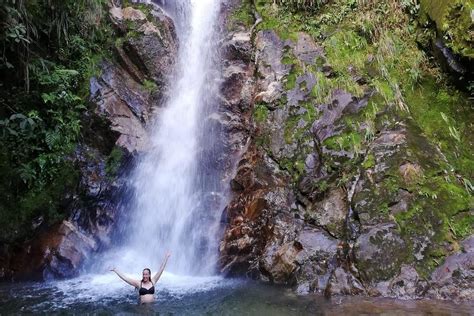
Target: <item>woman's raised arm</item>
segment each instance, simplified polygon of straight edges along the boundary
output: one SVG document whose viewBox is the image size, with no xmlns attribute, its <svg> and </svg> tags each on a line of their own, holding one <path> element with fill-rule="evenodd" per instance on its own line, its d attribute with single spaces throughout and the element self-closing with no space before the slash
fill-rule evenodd
<svg viewBox="0 0 474 316">
<path fill-rule="evenodd" d="M 109 271 L 112 271 L 116 273 L 122 280 L 131 285 L 137 288 L 141 287 L 140 286 L 140 282 L 138 280 L 132 279 L 128 277 L 119 271 L 115 268 L 113 268 Z"/>
<path fill-rule="evenodd" d="M 169 251 L 168 251 L 165 256 L 164 261 L 163 261 L 159 270 L 153 277 L 152 280 L 153 284 L 156 284 L 157 282 L 160 278 L 164 270 L 167 263 L 168 259 L 170 256 L 171 255 Z"/>
</svg>

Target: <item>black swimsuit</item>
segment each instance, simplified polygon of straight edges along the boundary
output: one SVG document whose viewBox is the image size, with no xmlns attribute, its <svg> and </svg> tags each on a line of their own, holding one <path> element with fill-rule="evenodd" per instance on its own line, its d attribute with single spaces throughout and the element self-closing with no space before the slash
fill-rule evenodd
<svg viewBox="0 0 474 316">
<path fill-rule="evenodd" d="M 152 282 L 152 287 L 151 287 L 148 289 L 142 287 L 142 285 L 140 285 L 139 292 L 139 294 L 140 296 L 148 294 L 153 294 L 155 293 L 155 289 L 153 284 Z M 143 282 L 139 283 L 142 284 L 142 283 Z"/>
</svg>

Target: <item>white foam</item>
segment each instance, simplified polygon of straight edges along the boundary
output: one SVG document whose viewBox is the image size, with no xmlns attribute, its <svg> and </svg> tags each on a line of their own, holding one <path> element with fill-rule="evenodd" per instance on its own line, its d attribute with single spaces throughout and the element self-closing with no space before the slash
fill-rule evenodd
<svg viewBox="0 0 474 316">
<path fill-rule="evenodd" d="M 96 302 L 105 302 L 113 300 L 118 300 L 122 301 L 127 299 L 132 300 L 138 298 L 138 294 L 134 288 L 120 279 L 120 278 L 111 272 L 104 274 L 91 274 L 68 280 L 50 282 L 41 286 L 52 290 L 55 295 L 61 296 L 61 300 L 55 303 L 62 305 L 70 305 L 75 303 Z M 162 293 L 178 298 L 198 293 L 203 293 L 220 288 L 228 287 L 234 284 L 235 282 L 219 276 L 205 277 L 200 277 L 177 275 L 171 273 L 165 272 L 156 285 L 156 289 L 158 297 Z M 138 279 L 139 274 L 125 273 L 129 277 Z"/>
</svg>

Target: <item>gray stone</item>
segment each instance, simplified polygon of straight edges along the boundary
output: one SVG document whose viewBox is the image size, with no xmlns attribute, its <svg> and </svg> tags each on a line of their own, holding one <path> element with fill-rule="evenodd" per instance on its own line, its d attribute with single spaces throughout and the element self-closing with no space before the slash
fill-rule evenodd
<svg viewBox="0 0 474 316">
<path fill-rule="evenodd" d="M 365 282 L 369 284 L 373 282 L 388 280 L 394 276 L 399 270 L 402 264 L 406 259 L 406 242 L 398 235 L 394 224 L 381 224 L 372 228 L 368 231 L 360 235 L 356 242 L 354 249 L 355 263 Z"/>
</svg>

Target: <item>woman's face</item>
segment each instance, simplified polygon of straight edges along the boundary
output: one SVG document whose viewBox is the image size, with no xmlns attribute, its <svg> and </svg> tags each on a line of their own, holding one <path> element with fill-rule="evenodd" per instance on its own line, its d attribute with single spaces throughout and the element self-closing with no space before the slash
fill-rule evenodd
<svg viewBox="0 0 474 316">
<path fill-rule="evenodd" d="M 149 270 L 145 269 L 146 270 L 143 270 L 142 276 L 144 281 L 149 281 L 150 279 L 150 274 Z"/>
</svg>

